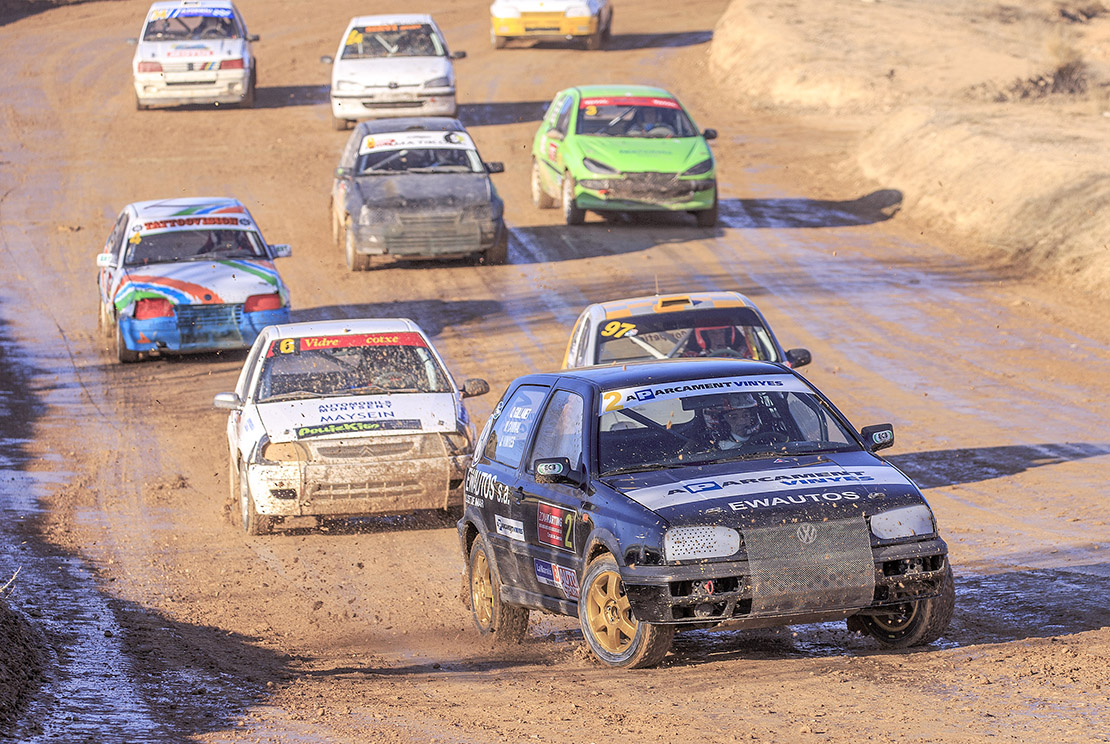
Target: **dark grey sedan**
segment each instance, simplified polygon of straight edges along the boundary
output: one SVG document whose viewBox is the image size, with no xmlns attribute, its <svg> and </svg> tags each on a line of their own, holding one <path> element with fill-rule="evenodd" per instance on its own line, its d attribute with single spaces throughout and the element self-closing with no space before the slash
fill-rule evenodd
<svg viewBox="0 0 1110 744">
<path fill-rule="evenodd" d="M 334 241 L 344 249 L 347 265 L 351 271 L 368 270 L 373 256 L 392 256 L 406 258 L 447 258 L 478 257 L 490 264 L 506 263 L 508 234 L 503 217 L 503 203 L 488 175 L 504 171 L 501 162 L 484 163 L 464 126 L 457 119 L 441 117 L 387 119 L 360 123 L 349 137 L 335 171 L 331 199 L 331 215 Z"/>
</svg>

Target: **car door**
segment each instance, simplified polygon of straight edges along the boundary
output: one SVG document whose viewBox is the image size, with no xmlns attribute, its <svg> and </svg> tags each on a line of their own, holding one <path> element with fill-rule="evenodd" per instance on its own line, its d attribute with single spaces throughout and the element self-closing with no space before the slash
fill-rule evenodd
<svg viewBox="0 0 1110 744">
<path fill-rule="evenodd" d="M 523 496 L 520 510 L 532 561 L 532 589 L 540 594 L 560 600 L 574 602 L 578 600 L 578 558 L 588 529 L 582 523 L 584 493 L 580 485 L 567 482 L 544 482 L 537 478 L 537 461 L 555 458 L 567 458 L 571 472 L 583 476 L 580 482 L 584 484 L 585 398 L 576 391 L 558 388 L 550 396 L 537 425 L 529 455 L 522 468 L 520 483 Z"/>
<path fill-rule="evenodd" d="M 257 337 L 250 351 L 239 376 L 235 390 L 241 403 L 238 408 L 229 412 L 227 424 L 227 437 L 232 459 L 241 448 L 245 457 L 249 456 L 254 444 L 261 435 L 262 425 L 258 419 L 251 389 L 264 358 L 264 350 L 269 347 L 273 337 L 272 333 L 264 332 Z"/>
<path fill-rule="evenodd" d="M 347 213 L 347 198 L 349 191 L 353 186 L 354 170 L 358 156 L 358 150 L 363 136 L 360 129 L 356 127 L 347 140 L 338 163 L 333 181 L 332 196 L 331 202 L 333 226 L 342 229 Z M 357 219 L 357 214 L 353 214 L 351 219 Z M 340 177 L 340 168 L 344 174 Z"/>
<path fill-rule="evenodd" d="M 550 387 L 538 384 L 522 384 L 508 392 L 496 408 L 478 443 L 479 450 L 467 474 L 464 488 L 466 503 L 479 509 L 504 583 L 516 587 L 531 587 L 534 583 L 526 547 L 525 526 L 520 513 L 522 494 L 518 475 L 535 421 Z"/>
<path fill-rule="evenodd" d="M 547 193 L 558 194 L 562 186 L 563 163 L 562 149 L 569 126 L 570 115 L 574 100 L 574 95 L 566 93 L 552 105 L 554 116 L 545 118 L 539 144 L 539 159 L 542 165 L 541 173 Z"/>
<path fill-rule="evenodd" d="M 122 258 L 121 254 L 125 241 L 127 225 L 130 217 L 125 209 L 118 218 L 105 244 L 104 251 L 112 256 L 110 266 L 101 267 L 98 277 L 98 283 L 101 300 L 107 308 L 111 309 L 113 292 L 117 281 L 117 276 L 121 270 Z"/>
</svg>

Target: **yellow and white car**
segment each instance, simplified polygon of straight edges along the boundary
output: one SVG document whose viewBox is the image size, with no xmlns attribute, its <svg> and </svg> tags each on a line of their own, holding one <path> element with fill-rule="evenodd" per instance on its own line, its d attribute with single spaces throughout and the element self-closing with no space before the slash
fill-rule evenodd
<svg viewBox="0 0 1110 744">
<path fill-rule="evenodd" d="M 805 348 L 783 349 L 760 311 L 746 296 L 732 290 L 683 294 L 646 296 L 591 304 L 584 309 L 573 328 L 562 365 L 563 369 L 657 359 L 672 359 L 690 357 L 729 357 L 781 363 L 795 369 L 810 363 L 812 354 Z"/>
<path fill-rule="evenodd" d="M 609 0 L 495 0 L 490 7 L 491 19 L 491 39 L 495 48 L 504 48 L 509 40 L 516 39 L 582 41 L 587 49 L 594 50 L 600 49 L 603 41 L 608 40 L 611 34 L 613 9 Z"/>
</svg>

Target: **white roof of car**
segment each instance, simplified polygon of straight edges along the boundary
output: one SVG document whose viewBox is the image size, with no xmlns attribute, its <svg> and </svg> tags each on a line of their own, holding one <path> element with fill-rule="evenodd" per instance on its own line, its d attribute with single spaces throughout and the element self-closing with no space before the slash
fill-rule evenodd
<svg viewBox="0 0 1110 744">
<path fill-rule="evenodd" d="M 386 333 L 415 332 L 427 337 L 419 326 L 408 318 L 385 318 L 383 319 L 348 319 L 291 323 L 271 326 L 272 331 L 277 338 L 299 338 L 308 336 L 327 335 L 375 334 Z"/>
<path fill-rule="evenodd" d="M 209 7 L 232 8 L 234 7 L 231 0 L 165 0 L 152 3 L 150 10 L 159 9 L 167 9 L 185 7 Z"/>
<path fill-rule="evenodd" d="M 432 17 L 428 14 L 390 14 L 388 15 L 376 15 L 360 16 L 352 18 L 348 25 L 351 26 L 361 26 L 396 24 L 409 24 L 424 23 L 433 24 Z"/>
<path fill-rule="evenodd" d="M 135 202 L 131 206 L 139 218 L 154 218 L 180 215 L 183 210 L 191 210 L 186 214 L 193 215 L 203 215 L 216 213 L 220 210 L 235 207 L 244 209 L 242 203 L 237 199 L 226 197 L 186 197 Z"/>
<path fill-rule="evenodd" d="M 674 293 L 622 299 L 590 304 L 589 308 L 592 312 L 595 308 L 602 310 L 607 318 L 632 316 L 680 310 L 690 310 L 738 306 L 755 307 L 751 300 L 736 291 L 710 291 L 706 292 Z"/>
</svg>

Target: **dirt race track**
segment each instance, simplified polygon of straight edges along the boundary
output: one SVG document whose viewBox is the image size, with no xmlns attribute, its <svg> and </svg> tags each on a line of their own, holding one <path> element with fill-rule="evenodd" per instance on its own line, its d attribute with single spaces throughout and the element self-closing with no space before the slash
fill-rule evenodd
<svg viewBox="0 0 1110 744">
<path fill-rule="evenodd" d="M 258 108 L 134 111 L 128 67 L 145 0 L 58 7 L 0 27 L 0 430 L 6 448 L 0 455 L 0 587 L 19 569 L 0 601 L 0 672 L 36 659 L 8 652 L 39 634 L 46 650 L 41 688 L 18 674 L 0 674 L 0 735 L 31 742 L 733 742 L 1110 742 L 1110 569 L 1106 491 L 1110 462 L 1110 333 L 1105 306 L 1078 291 L 999 270 L 981 247 L 902 210 L 900 184 L 866 180 L 846 164 L 860 137 L 853 121 L 743 108 L 709 74 L 708 47 L 728 1 L 617 0 L 611 46 L 597 53 L 551 46 L 492 50 L 484 1 L 427 0 L 450 43 L 470 55 L 457 63 L 461 114 L 486 159 L 506 162 L 496 179 L 512 229 L 509 265 L 392 264 L 355 276 L 331 241 L 327 204 L 332 169 L 346 135 L 331 130 L 324 55 L 353 10 L 344 2 L 240 1 L 251 31 L 260 34 Z M 247 202 L 270 242 L 291 242 L 295 254 L 278 265 L 292 289 L 295 320 L 407 315 L 428 330 L 458 378 L 485 377 L 495 391 L 470 405 L 479 426 L 513 376 L 557 367 L 571 324 L 585 303 L 651 292 L 738 288 L 759 303 L 785 346 L 808 346 L 816 361 L 804 371 L 859 426 L 891 420 L 899 437 L 890 459 L 917 480 L 937 514 L 957 575 L 957 608 L 949 633 L 932 647 L 891 654 L 833 624 L 773 630 L 682 633 L 660 668 L 630 672 L 605 669 L 590 657 L 574 622 L 533 613 L 528 642 L 508 652 L 483 645 L 457 595 L 463 568 L 451 520 L 432 514 L 248 539 L 226 515 L 225 415 L 211 407 L 212 395 L 232 388 L 244 354 L 173 358 L 120 367 L 96 332 L 95 258 L 121 205 L 146 198 L 230 194 Z M 701 127 L 718 128 L 723 220 L 717 229 L 698 229 L 690 216 L 655 217 L 569 228 L 529 203 L 529 145 L 544 105 L 557 90 L 579 82 L 659 83 L 680 94 Z M 374 12 L 412 10 L 411 3 L 376 2 Z"/>
</svg>

